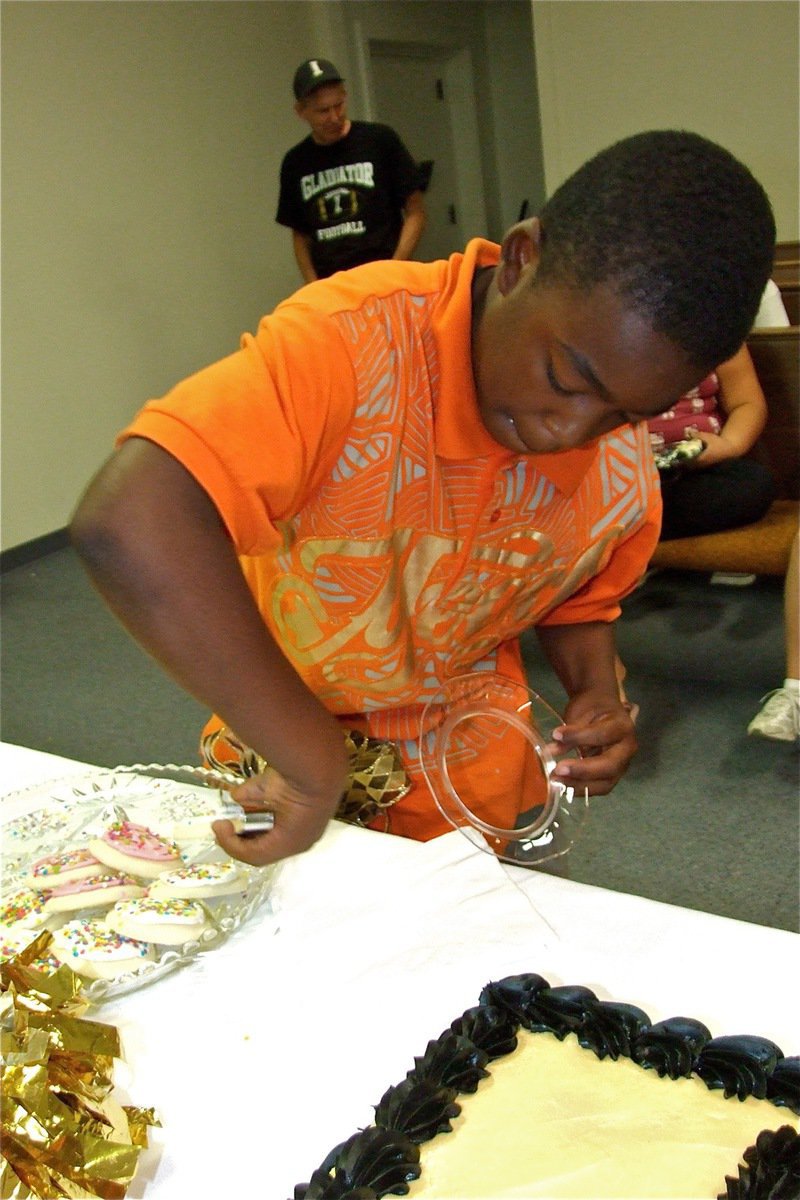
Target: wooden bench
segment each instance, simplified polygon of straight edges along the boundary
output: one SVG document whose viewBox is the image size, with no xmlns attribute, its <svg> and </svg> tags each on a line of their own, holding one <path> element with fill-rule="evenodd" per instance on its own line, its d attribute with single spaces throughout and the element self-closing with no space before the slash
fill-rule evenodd
<svg viewBox="0 0 800 1200">
<path fill-rule="evenodd" d="M 769 467 L 777 482 L 777 498 L 764 518 L 752 524 L 720 533 L 659 542 L 650 566 L 683 570 L 733 572 L 775 575 L 784 575 L 788 564 L 789 552 L 800 518 L 800 328 L 795 325 L 778 329 L 760 329 L 752 332 L 747 343 L 770 411 L 767 425 L 750 454 Z"/>
</svg>

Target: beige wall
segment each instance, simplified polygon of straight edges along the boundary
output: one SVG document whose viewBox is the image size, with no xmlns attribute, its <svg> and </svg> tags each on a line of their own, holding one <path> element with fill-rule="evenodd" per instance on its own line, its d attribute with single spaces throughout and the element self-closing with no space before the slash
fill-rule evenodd
<svg viewBox="0 0 800 1200">
<path fill-rule="evenodd" d="M 63 527 L 83 487 L 112 447 L 114 435 L 144 401 L 195 369 L 235 348 L 241 331 L 253 327 L 261 313 L 297 284 L 288 236 L 278 237 L 274 225 L 275 183 L 282 153 L 303 131 L 290 105 L 291 71 L 307 52 L 310 36 L 307 6 L 290 3 L 228 3 L 24 2 L 2 6 L 3 128 L 3 548 Z"/>
<path fill-rule="evenodd" d="M 496 237 L 515 215 L 518 201 L 529 194 L 535 208 L 543 187 L 530 166 L 539 161 L 536 72 L 528 58 L 530 11 L 526 0 L 233 0 L 70 0 L 4 0 L 2 7 L 3 223 L 2 422 L 2 549 L 64 527 L 83 487 L 109 451 L 115 434 L 147 398 L 237 345 L 240 334 L 299 283 L 286 232 L 273 224 L 277 175 L 282 154 L 306 131 L 291 111 L 290 82 L 295 65 L 310 54 L 329 54 L 351 80 L 354 116 L 364 99 L 353 23 L 371 37 L 435 38 L 469 51 L 475 69 L 488 235 Z M 796 6 L 764 0 L 643 3 L 550 1 L 533 5 L 548 189 L 598 146 L 637 128 L 682 122 L 725 142 L 751 165 L 772 194 L 782 237 L 797 237 Z"/>
<path fill-rule="evenodd" d="M 650 128 L 690 128 L 726 146 L 750 167 L 769 193 L 776 215 L 779 241 L 798 238 L 798 3 L 788 0 L 533 0 L 534 32 L 539 85 L 546 183 L 549 192 L 593 153 L 621 137 Z"/>
<path fill-rule="evenodd" d="M 287 232 L 274 223 L 279 165 L 284 151 L 308 131 L 291 108 L 291 77 L 298 62 L 314 54 L 331 57 L 352 82 L 352 115 L 359 115 L 359 73 L 351 27 L 355 8 L 373 36 L 420 38 L 433 34 L 455 48 L 467 43 L 480 71 L 484 185 L 492 195 L 523 195 L 522 163 L 495 156 L 491 95 L 529 94 L 531 81 L 517 70 L 503 85 L 507 45 L 521 24 L 530 49 L 531 17 L 528 0 L 492 0 L 489 17 L 484 3 L 388 0 L 356 6 L 351 0 L 151 0 L 54 0 L 4 0 L 2 7 L 3 164 L 2 549 L 6 549 L 64 527 L 82 489 L 110 451 L 116 433 L 143 403 L 195 369 L 237 348 L 239 336 L 300 283 Z M 498 201 L 487 233 L 496 235 L 503 215 Z M 497 51 L 487 46 L 487 34 L 498 28 Z"/>
</svg>

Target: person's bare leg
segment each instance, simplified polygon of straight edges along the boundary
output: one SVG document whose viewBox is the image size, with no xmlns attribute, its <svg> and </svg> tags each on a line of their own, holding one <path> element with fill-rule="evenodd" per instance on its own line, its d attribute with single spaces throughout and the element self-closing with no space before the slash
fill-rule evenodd
<svg viewBox="0 0 800 1200">
<path fill-rule="evenodd" d="M 793 540 L 785 583 L 784 598 L 784 619 L 786 646 L 786 675 L 789 680 L 800 681 L 800 532 Z"/>
<path fill-rule="evenodd" d="M 762 707 L 748 726 L 748 733 L 784 741 L 793 741 L 800 736 L 800 531 L 793 539 L 784 587 L 784 607 L 785 677 L 783 685 L 762 698 Z"/>
</svg>

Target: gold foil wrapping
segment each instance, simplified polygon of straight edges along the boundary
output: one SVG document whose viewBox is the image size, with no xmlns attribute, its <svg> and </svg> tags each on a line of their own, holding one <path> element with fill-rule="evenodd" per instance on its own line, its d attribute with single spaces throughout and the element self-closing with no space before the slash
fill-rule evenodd
<svg viewBox="0 0 800 1200">
<path fill-rule="evenodd" d="M 365 826 L 409 792 L 410 785 L 396 746 L 391 742 L 377 740 L 355 730 L 348 730 L 344 736 L 350 759 L 350 776 L 349 785 L 340 802 L 336 815 L 342 820 Z"/>
<path fill-rule="evenodd" d="M 160 1124 L 152 1110 L 121 1105 L 112 1094 L 113 1060 L 121 1055 L 117 1028 L 81 1017 L 87 1006 L 78 977 L 65 965 L 53 969 L 41 964 L 52 936 L 44 931 L 14 958 L 0 964 L 0 1047 L 2 1051 L 2 1159 L 0 1163 L 0 1200 L 103 1197 L 112 1200 L 124 1197 L 136 1171 L 141 1150 L 147 1145 L 147 1127 Z"/>
<path fill-rule="evenodd" d="M 410 784 L 397 748 L 392 742 L 372 738 L 356 730 L 346 730 L 344 734 L 350 761 L 350 776 L 348 786 L 340 801 L 336 814 L 337 818 L 352 824 L 363 825 L 371 824 L 410 790 Z M 202 746 L 203 754 L 209 766 L 216 770 L 240 775 L 243 779 L 265 771 L 269 765 L 262 757 L 243 743 L 226 726 L 205 735 Z"/>
</svg>

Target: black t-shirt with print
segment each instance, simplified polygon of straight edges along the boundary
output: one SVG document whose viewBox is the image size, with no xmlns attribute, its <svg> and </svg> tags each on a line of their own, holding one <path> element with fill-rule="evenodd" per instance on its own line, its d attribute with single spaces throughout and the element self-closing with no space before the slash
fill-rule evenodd
<svg viewBox="0 0 800 1200">
<path fill-rule="evenodd" d="M 317 145 L 310 135 L 284 155 L 281 170 L 277 222 L 312 238 L 311 258 L 318 275 L 323 278 L 339 270 L 394 255 L 402 225 L 402 207 L 409 194 L 419 188 L 417 165 L 396 132 L 387 125 L 353 121 L 347 136 L 328 146 Z"/>
</svg>

